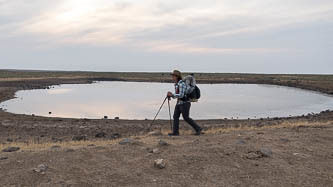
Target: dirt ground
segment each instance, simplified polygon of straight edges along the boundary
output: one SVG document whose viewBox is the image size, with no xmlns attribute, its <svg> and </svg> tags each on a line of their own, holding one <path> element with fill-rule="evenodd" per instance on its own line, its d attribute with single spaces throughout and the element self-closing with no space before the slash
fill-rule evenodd
<svg viewBox="0 0 333 187">
<path fill-rule="evenodd" d="M 237 120 L 204 120 L 198 121 L 204 128 L 206 134 L 201 136 L 193 136 L 189 127 L 181 122 L 181 137 L 168 137 L 169 121 L 158 120 L 152 130 L 158 133 L 150 134 L 146 130 L 151 121 L 147 120 L 100 120 L 49 118 L 33 116 L 10 114 L 0 109 L 0 151 L 9 147 L 19 147 L 19 151 L 9 152 L 0 152 L 0 186 L 333 186 L 333 111 L 325 111 L 319 114 L 310 114 L 296 117 L 284 118 Z M 19 73 L 14 75 L 9 73 L 0 75 L 0 102 L 13 98 L 16 91 L 24 89 L 46 88 L 51 85 L 60 84 L 87 83 L 97 80 L 103 80 L 103 77 L 96 78 L 85 75 L 52 75 L 52 78 L 38 77 L 26 77 Z M 312 90 L 318 89 L 326 93 L 331 93 L 333 86 L 333 82 L 328 81 L 330 77 L 313 76 L 319 82 L 316 87 L 308 87 Z M 166 168 L 160 169 L 154 167 L 155 159 L 164 159 Z M 129 80 L 143 81 L 147 75 L 134 76 Z M 124 77 L 107 76 L 105 80 L 124 80 Z M 166 141 L 169 145 L 159 145 L 160 140 Z M 303 80 L 311 80 L 305 75 L 306 79 L 297 79 L 299 84 Z M 217 81 L 222 79 L 212 78 Z"/>
</svg>

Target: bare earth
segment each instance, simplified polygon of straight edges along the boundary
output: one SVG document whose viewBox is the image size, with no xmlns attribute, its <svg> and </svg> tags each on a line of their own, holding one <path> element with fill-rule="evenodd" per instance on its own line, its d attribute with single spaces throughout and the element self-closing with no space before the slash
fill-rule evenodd
<svg viewBox="0 0 333 187">
<path fill-rule="evenodd" d="M 99 120 L 48 118 L 32 116 L 11 114 L 0 110 L 0 181 L 0 186 L 333 186 L 333 111 L 327 111 L 317 114 L 286 118 L 239 120 L 204 120 L 198 122 L 204 127 L 206 134 L 201 136 L 193 136 L 189 127 L 181 123 L 181 137 L 168 137 L 169 121 L 158 121 L 154 127 L 155 135 L 145 131 L 151 121 L 123 120 Z M 73 83 L 85 83 L 98 80 L 168 81 L 163 79 L 149 79 L 149 74 L 140 75 L 127 73 L 121 77 L 111 74 L 101 76 L 87 73 L 74 73 L 50 74 L 26 72 L 14 72 L 0 71 L 0 102 L 12 98 L 17 90 L 43 88 L 56 84 Z M 289 79 L 280 79 L 277 85 L 296 84 L 300 87 L 316 90 L 331 94 L 333 90 L 332 76 L 295 76 Z M 255 83 L 252 75 L 226 75 L 202 74 L 202 82 L 209 81 L 216 83 L 223 83 L 229 77 L 228 81 L 234 81 L 249 77 L 246 83 Z M 161 169 L 154 167 L 155 159 L 164 159 L 165 168 Z M 13 152 L 1 152 L 6 147 L 19 147 L 20 150 Z M 306 81 L 317 81 L 314 87 Z M 169 145 L 159 145 L 160 140 L 164 141 Z M 281 75 L 273 75 L 277 77 L 285 77 Z M 260 82 L 266 79 L 264 75 Z"/>
</svg>

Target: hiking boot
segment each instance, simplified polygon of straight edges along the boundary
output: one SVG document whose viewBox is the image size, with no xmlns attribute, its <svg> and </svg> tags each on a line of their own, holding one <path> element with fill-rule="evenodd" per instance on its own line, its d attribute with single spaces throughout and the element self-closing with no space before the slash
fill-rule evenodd
<svg viewBox="0 0 333 187">
<path fill-rule="evenodd" d="M 168 136 L 179 136 L 179 134 L 173 133 L 169 133 Z"/>
<path fill-rule="evenodd" d="M 196 131 L 194 135 L 198 136 L 204 134 L 202 131 L 204 129 L 201 128 L 197 131 Z"/>
</svg>

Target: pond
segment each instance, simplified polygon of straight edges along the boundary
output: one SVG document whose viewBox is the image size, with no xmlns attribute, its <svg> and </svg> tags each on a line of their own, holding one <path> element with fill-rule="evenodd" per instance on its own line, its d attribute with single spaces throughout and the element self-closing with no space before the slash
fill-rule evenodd
<svg viewBox="0 0 333 187">
<path fill-rule="evenodd" d="M 84 118 L 98 119 L 108 115 L 109 118 L 120 117 L 120 119 L 152 119 L 156 113 L 164 98 L 167 91 L 174 89 L 173 84 L 169 83 L 116 82 L 99 82 L 92 84 L 77 84 L 56 86 L 50 89 L 34 90 L 23 90 L 16 93 L 17 98 L 1 103 L 0 106 L 9 112 L 20 114 L 25 114 L 51 117 Z M 192 103 L 191 113 L 193 118 L 198 119 L 221 119 L 225 118 L 244 119 L 251 118 L 284 117 L 307 114 L 312 112 L 317 113 L 324 110 L 333 109 L 333 97 L 316 92 L 293 88 L 278 86 L 250 84 L 199 84 L 202 94 L 202 98 L 196 103 Z M 161 112 L 158 119 L 168 119 L 167 102 Z M 172 99 L 171 104 L 173 110 L 176 101 Z"/>
</svg>

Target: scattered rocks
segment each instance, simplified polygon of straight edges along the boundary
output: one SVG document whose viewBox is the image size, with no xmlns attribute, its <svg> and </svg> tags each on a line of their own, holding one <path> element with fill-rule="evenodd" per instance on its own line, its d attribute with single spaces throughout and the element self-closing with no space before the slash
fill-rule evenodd
<svg viewBox="0 0 333 187">
<path fill-rule="evenodd" d="M 3 148 L 2 152 L 15 152 L 21 149 L 18 147 L 8 147 L 4 149 Z"/>
<path fill-rule="evenodd" d="M 84 141 L 88 139 L 87 136 L 88 135 L 77 135 L 73 137 L 72 140 L 75 141 Z"/>
<path fill-rule="evenodd" d="M 46 172 L 47 168 L 48 168 L 46 164 L 41 164 L 36 167 L 38 168 L 33 168 L 34 173 L 35 172 L 44 174 Z"/>
<path fill-rule="evenodd" d="M 168 146 L 169 145 L 166 141 L 162 140 L 160 140 L 158 144 L 161 146 Z"/>
<path fill-rule="evenodd" d="M 105 138 L 107 134 L 103 132 L 99 132 L 101 133 L 98 133 L 94 136 L 97 138 Z"/>
<path fill-rule="evenodd" d="M 162 159 L 158 159 L 154 161 L 154 167 L 159 168 L 157 169 L 162 169 L 166 167 L 166 162 Z"/>
<path fill-rule="evenodd" d="M 1 160 L 5 160 L 9 158 L 6 156 L 1 156 L 0 158 L 0 162 Z"/>
</svg>

